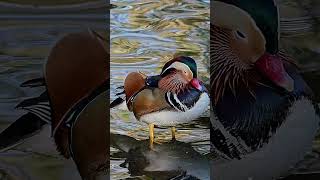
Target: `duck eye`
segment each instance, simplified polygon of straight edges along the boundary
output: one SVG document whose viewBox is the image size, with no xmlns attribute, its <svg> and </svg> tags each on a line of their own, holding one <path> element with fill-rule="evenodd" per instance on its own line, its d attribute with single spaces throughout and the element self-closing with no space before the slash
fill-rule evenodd
<svg viewBox="0 0 320 180">
<path fill-rule="evenodd" d="M 237 36 L 243 39 L 247 38 L 246 37 L 243 33 L 237 30 L 236 33 Z"/>
</svg>

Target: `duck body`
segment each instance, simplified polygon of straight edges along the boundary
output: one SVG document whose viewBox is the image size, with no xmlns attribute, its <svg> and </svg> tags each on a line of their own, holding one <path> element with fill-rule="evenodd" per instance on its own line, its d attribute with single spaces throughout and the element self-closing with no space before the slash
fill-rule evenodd
<svg viewBox="0 0 320 180">
<path fill-rule="evenodd" d="M 145 93 L 158 94 L 162 97 L 161 98 L 166 100 L 165 104 L 166 104 L 164 108 L 157 111 L 146 114 L 140 116 L 139 120 L 148 124 L 152 123 L 159 126 L 174 126 L 180 124 L 187 123 L 200 117 L 203 113 L 208 107 L 210 101 L 209 97 L 207 93 L 202 93 L 192 89 L 187 91 L 176 94 L 168 92 L 160 92 L 158 91 L 162 91 L 158 89 L 146 89 L 141 95 Z"/>
<path fill-rule="evenodd" d="M 291 64 L 287 63 L 285 66 L 288 73 L 294 80 L 295 84 L 294 92 L 288 93 L 266 81 L 264 83 L 270 86 L 257 85 L 254 92 L 255 98 L 248 91 L 239 91 L 239 95 L 235 96 L 230 92 L 226 92 L 223 101 L 218 102 L 213 108 L 215 117 L 210 118 L 213 126 L 211 140 L 213 143 L 213 150 L 221 156 L 224 160 L 220 159 L 213 163 L 213 169 L 215 179 L 220 180 L 236 179 L 245 180 L 249 178 L 261 180 L 268 179 L 275 179 L 281 176 L 285 176 L 293 165 L 303 159 L 306 154 L 311 151 L 313 140 L 318 130 L 320 121 L 319 116 L 318 105 L 312 101 L 312 92 L 299 74 L 296 68 Z M 232 173 L 229 172 L 232 168 Z"/>
<path fill-rule="evenodd" d="M 218 180 L 230 180 L 235 179 L 242 180 L 246 180 L 250 179 L 255 180 L 265 180 L 276 179 L 287 176 L 290 169 L 298 162 L 302 160 L 309 151 L 311 153 L 313 141 L 318 129 L 319 118 L 315 114 L 315 109 L 308 99 L 300 99 L 294 103 L 290 110 L 291 111 L 295 111 L 287 117 L 286 122 L 281 125 L 277 130 L 277 132 L 270 137 L 269 141 L 256 150 L 246 149 L 251 152 L 243 153 L 239 158 L 230 158 L 217 160 L 213 162 L 212 170 L 214 178 Z M 228 136 L 226 139 L 231 141 L 237 137 Z M 233 141 L 234 145 L 244 143 L 239 140 L 237 141 Z M 221 154 L 220 150 L 216 149 L 224 158 L 226 154 Z M 303 123 L 300 121 L 304 121 L 308 121 Z"/>
<path fill-rule="evenodd" d="M 44 126 L 51 125 L 52 135 L 56 145 L 57 151 L 67 159 L 72 158 L 82 179 L 95 179 L 106 174 L 106 172 L 109 167 L 108 149 L 109 133 L 108 135 L 109 124 L 107 120 L 109 106 L 106 102 L 109 92 L 109 74 L 108 53 L 105 39 L 96 32 L 89 30 L 88 32 L 74 33 L 69 34 L 60 39 L 51 50 L 46 63 L 44 73 L 45 77 L 27 81 L 20 86 L 25 87 L 37 87 L 44 86 L 45 90 L 39 97 L 26 99 L 15 107 L 27 111 L 27 113 L 21 117 L 0 134 L 0 139 L 6 139 L 6 141 L 1 141 L 0 146 L 2 149 L 6 149 L 38 133 L 42 130 Z"/>
<path fill-rule="evenodd" d="M 80 176 L 84 179 L 95 179 L 102 174 L 105 174 L 108 168 L 108 136 L 109 124 L 106 118 L 109 114 L 107 110 L 109 105 L 105 102 L 109 89 L 109 73 L 108 52 L 105 47 L 107 43 L 103 37 L 93 31 L 83 33 L 75 33 L 67 35 L 57 42 L 55 46 L 52 48 L 47 60 L 45 71 L 45 82 L 51 109 L 51 123 L 52 135 L 57 146 L 57 150 L 66 158 L 72 158 L 77 166 Z"/>
</svg>

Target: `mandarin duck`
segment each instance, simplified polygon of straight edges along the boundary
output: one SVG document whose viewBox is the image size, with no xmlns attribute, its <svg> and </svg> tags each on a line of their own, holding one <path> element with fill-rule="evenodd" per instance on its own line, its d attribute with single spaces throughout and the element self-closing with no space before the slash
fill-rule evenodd
<svg viewBox="0 0 320 180">
<path fill-rule="evenodd" d="M 221 158 L 214 159 L 212 166 L 212 178 L 216 180 L 245 180 L 249 179 L 256 180 L 266 180 L 275 179 L 286 174 L 291 167 L 304 158 L 305 154 L 311 150 L 313 140 L 319 127 L 319 109 L 314 100 L 313 93 L 302 77 L 296 64 L 290 56 L 279 50 L 279 18 L 277 6 L 273 0 L 256 1 L 252 0 L 221 0 L 213 2 L 212 24 L 210 33 L 211 55 L 210 62 L 211 100 L 212 110 L 210 119 L 212 124 L 211 135 L 212 152 Z"/>
<path fill-rule="evenodd" d="M 137 120 L 149 124 L 149 131 L 150 147 L 153 148 L 154 136 L 154 126 L 164 126 L 171 127 L 172 135 L 172 140 L 175 140 L 175 126 L 178 124 L 187 123 L 200 117 L 208 107 L 210 99 L 204 84 L 197 78 L 197 66 L 195 60 L 189 57 L 180 56 L 168 61 L 163 67 L 160 75 L 151 76 L 147 76 L 141 73 L 135 72 L 128 74 L 124 82 L 124 90 L 126 98 L 126 103 L 129 111 L 132 111 Z"/>
<path fill-rule="evenodd" d="M 109 75 L 108 50 L 106 40 L 96 32 L 89 30 L 89 32 L 77 33 L 72 33 L 67 35 L 58 41 L 52 49 L 47 59 L 45 66 L 44 78 L 39 78 L 27 81 L 20 86 L 25 87 L 36 87 L 45 86 L 45 90 L 39 97 L 26 99 L 16 106 L 19 109 L 28 111 L 0 134 L 0 144 L 3 151 L 21 142 L 42 130 L 45 125 L 51 124 L 52 134 L 59 152 L 67 159 L 72 158 L 78 169 L 80 176 L 84 179 L 95 179 L 99 176 L 103 176 L 109 167 L 108 159 L 109 143 L 109 124 L 107 118 L 109 114 L 108 110 L 109 106 L 107 102 L 109 90 Z"/>
</svg>

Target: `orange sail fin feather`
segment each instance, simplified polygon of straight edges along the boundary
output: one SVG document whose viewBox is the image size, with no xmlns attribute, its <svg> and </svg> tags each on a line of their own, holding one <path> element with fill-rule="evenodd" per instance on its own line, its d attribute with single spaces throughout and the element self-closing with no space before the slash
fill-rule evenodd
<svg viewBox="0 0 320 180">
<path fill-rule="evenodd" d="M 146 75 L 142 74 L 144 73 L 137 72 L 133 72 L 129 74 L 128 74 L 125 80 L 124 85 L 124 89 L 125 91 L 127 104 L 129 109 L 131 108 L 131 106 L 129 100 L 130 99 L 137 93 L 145 86 L 145 83 Z"/>
<path fill-rule="evenodd" d="M 46 67 L 46 82 L 49 96 L 53 112 L 52 123 L 52 128 L 58 150 L 68 150 L 68 147 L 65 147 L 68 143 L 64 132 L 57 133 L 57 131 L 63 131 L 61 127 L 62 123 L 64 120 L 64 116 L 69 110 L 73 106 L 83 98 L 89 94 L 99 85 L 103 82 L 108 75 L 106 71 L 107 67 L 107 54 L 99 41 L 94 37 L 87 33 L 74 33 L 66 36 L 56 44 L 49 55 Z M 61 153 L 68 157 L 68 152 L 61 151 Z M 60 88 L 62 87 L 69 87 L 67 88 Z"/>
</svg>

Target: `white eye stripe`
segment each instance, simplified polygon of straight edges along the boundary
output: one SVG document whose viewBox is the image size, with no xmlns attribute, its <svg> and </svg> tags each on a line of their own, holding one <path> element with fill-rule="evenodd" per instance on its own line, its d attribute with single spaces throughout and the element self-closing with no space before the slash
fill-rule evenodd
<svg viewBox="0 0 320 180">
<path fill-rule="evenodd" d="M 186 64 L 179 62 L 175 62 L 173 63 L 161 73 L 161 74 L 165 73 L 168 69 L 173 68 L 179 70 L 185 71 L 190 73 L 192 76 L 193 78 L 193 73 L 189 67 L 189 66 L 186 65 Z"/>
<path fill-rule="evenodd" d="M 177 96 L 177 94 L 174 94 L 173 96 L 174 100 L 178 103 L 183 110 L 184 111 L 190 110 L 189 109 L 189 108 L 181 102 Z"/>
</svg>

